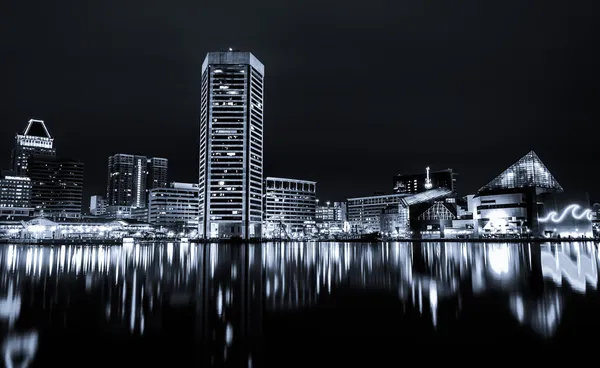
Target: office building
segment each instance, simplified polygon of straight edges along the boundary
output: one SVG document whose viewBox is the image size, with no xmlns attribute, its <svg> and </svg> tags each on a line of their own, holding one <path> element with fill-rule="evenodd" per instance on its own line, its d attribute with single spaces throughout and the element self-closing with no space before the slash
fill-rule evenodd
<svg viewBox="0 0 600 368">
<path fill-rule="evenodd" d="M 27 174 L 29 157 L 33 155 L 42 156 L 55 156 L 56 152 L 53 146 L 54 140 L 50 134 L 43 120 L 30 119 L 22 135 L 18 133 L 15 138 L 15 145 L 12 151 L 11 164 L 12 170 L 16 176 L 26 176 Z"/>
<path fill-rule="evenodd" d="M 104 216 L 107 214 L 107 210 L 108 204 L 106 199 L 102 196 L 97 195 L 93 195 L 90 199 L 90 214 L 93 216 Z"/>
<path fill-rule="evenodd" d="M 454 192 L 456 191 L 456 172 L 455 174 L 451 168 L 438 171 L 431 171 L 428 166 L 425 171 L 425 172 L 417 174 L 399 174 L 394 177 L 394 193 L 403 193 L 414 194 L 423 192 L 428 190 L 440 188 L 447 188 Z"/>
<path fill-rule="evenodd" d="M 0 216 L 31 216 L 33 213 L 33 209 L 31 206 L 31 197 L 32 187 L 30 178 L 21 176 L 5 175 L 4 174 L 0 176 Z"/>
<path fill-rule="evenodd" d="M 80 161 L 72 159 L 41 155 L 30 156 L 28 163 L 28 175 L 31 180 L 32 188 L 31 204 L 34 209 L 34 214 L 49 217 L 81 217 L 83 184 L 84 174 L 84 164 Z"/>
<path fill-rule="evenodd" d="M 318 205 L 316 209 L 316 225 L 319 229 L 319 232 L 323 234 L 333 234 L 345 232 L 349 230 L 349 225 L 347 219 L 347 204 L 344 202 L 332 202 L 327 201 L 324 205 Z"/>
<path fill-rule="evenodd" d="M 316 182 L 303 180 L 271 177 L 267 177 L 265 181 L 265 224 L 264 235 L 268 238 L 295 238 L 308 235 L 312 232 L 315 224 L 316 206 Z"/>
<path fill-rule="evenodd" d="M 357 234 L 369 234 L 381 231 L 381 215 L 388 206 L 398 206 L 402 198 L 409 194 L 390 194 L 388 195 L 379 195 L 375 196 L 351 198 L 347 199 L 347 210 L 348 220 L 350 224 L 350 232 Z"/>
<path fill-rule="evenodd" d="M 239 237 L 245 239 L 260 237 L 263 212 L 263 92 L 264 65 L 250 53 L 231 50 L 222 52 L 212 52 L 207 55 L 202 66 L 201 90 L 200 143 L 199 165 L 200 215 L 199 236 L 203 238 L 224 238 Z"/>
<path fill-rule="evenodd" d="M 147 159 L 146 191 L 148 192 L 152 189 L 159 188 L 164 188 L 168 187 L 168 159 L 164 158 L 151 157 Z"/>
<path fill-rule="evenodd" d="M 108 158 L 107 204 L 112 208 L 128 206 L 138 208 L 147 208 L 147 195 L 149 190 L 154 188 L 167 186 L 167 180 L 168 160 L 163 158 L 158 158 L 127 154 L 116 154 Z"/>
<path fill-rule="evenodd" d="M 167 188 L 156 188 L 150 190 L 148 212 L 148 222 L 157 227 L 162 227 L 181 232 L 194 232 L 198 230 L 199 207 L 199 191 L 198 184 L 179 183 L 174 182 Z"/>
</svg>

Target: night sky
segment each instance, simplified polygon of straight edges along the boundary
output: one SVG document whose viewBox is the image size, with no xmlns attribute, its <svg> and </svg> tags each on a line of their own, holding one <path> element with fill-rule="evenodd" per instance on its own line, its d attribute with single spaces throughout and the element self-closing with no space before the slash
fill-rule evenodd
<svg viewBox="0 0 600 368">
<path fill-rule="evenodd" d="M 324 201 L 391 191 L 393 174 L 422 172 L 428 164 L 433 170 L 451 167 L 460 174 L 458 183 L 459 195 L 474 191 L 533 148 L 567 191 L 587 191 L 600 200 L 597 137 L 600 109 L 598 49 L 600 35 L 599 0 L 409 1 L 278 1 L 204 1 L 112 0 L 90 1 L 7 0 L 0 4 L 0 156 L 1 167 L 7 169 L 15 132 L 24 130 L 28 118 L 45 119 L 60 156 L 78 157 L 86 162 L 85 209 L 90 193 L 105 194 L 107 157 L 118 152 L 164 157 L 170 159 L 170 181 L 197 181 L 201 65 L 206 53 L 232 47 L 253 53 L 265 66 L 265 175 L 318 181 L 318 197 Z"/>
</svg>

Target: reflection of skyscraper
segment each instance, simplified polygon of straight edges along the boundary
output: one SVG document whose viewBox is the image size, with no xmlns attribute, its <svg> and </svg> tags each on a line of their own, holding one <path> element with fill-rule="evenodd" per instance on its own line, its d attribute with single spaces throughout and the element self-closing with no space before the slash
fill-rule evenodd
<svg viewBox="0 0 600 368">
<path fill-rule="evenodd" d="M 227 52 L 212 52 L 207 55 L 202 67 L 200 134 L 200 154 L 199 179 L 201 208 L 199 233 L 202 238 L 225 238 L 237 236 L 247 239 L 261 236 L 263 181 L 263 89 L 264 65 L 250 53 L 231 50 Z"/>
<path fill-rule="evenodd" d="M 170 359 L 197 360 L 205 365 L 248 366 L 250 360 L 257 366 L 262 334 L 262 289 L 261 246 L 229 246 L 159 243 L 143 245 L 128 245 L 121 247 L 83 246 L 62 246 L 57 248 L 8 245 L 0 248 L 0 303 L 2 297 L 1 290 L 14 290 L 22 296 L 19 301 L 27 314 L 39 317 L 39 321 L 51 330 L 58 328 L 65 336 L 84 325 L 88 328 L 87 337 L 92 338 L 107 328 L 118 345 L 134 342 L 141 336 L 161 339 L 162 344 L 180 344 L 181 351 L 174 352 L 168 349 L 143 357 L 134 358 L 155 360 L 165 353 Z M 44 358 L 57 359 L 58 355 Z"/>
<path fill-rule="evenodd" d="M 261 358 L 259 354 L 262 335 L 262 249 L 262 245 L 228 246 L 206 245 L 206 269 L 208 274 L 204 285 L 206 300 L 213 302 L 205 305 L 204 315 L 205 321 L 205 341 L 209 342 L 210 363 L 219 366 L 223 365 L 232 366 L 255 366 L 259 364 Z"/>
</svg>

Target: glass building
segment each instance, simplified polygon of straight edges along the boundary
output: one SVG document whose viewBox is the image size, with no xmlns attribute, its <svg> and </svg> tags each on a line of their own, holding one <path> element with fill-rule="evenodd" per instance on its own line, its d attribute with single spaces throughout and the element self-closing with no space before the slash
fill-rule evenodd
<svg viewBox="0 0 600 368">
<path fill-rule="evenodd" d="M 545 189 L 552 191 L 562 192 L 563 189 L 537 155 L 534 151 L 530 151 L 507 169 L 478 191 L 502 190 L 520 188 L 534 188 Z"/>
<path fill-rule="evenodd" d="M 250 52 L 230 51 L 208 53 L 202 65 L 199 170 L 200 214 L 199 237 L 204 238 L 224 238 L 239 237 L 245 239 L 260 237 L 263 212 L 263 92 L 264 65 Z"/>
</svg>

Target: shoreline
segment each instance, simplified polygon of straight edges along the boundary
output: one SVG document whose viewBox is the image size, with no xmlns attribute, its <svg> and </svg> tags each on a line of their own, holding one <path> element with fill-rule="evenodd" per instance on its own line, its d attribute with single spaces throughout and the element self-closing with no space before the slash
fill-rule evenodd
<svg viewBox="0 0 600 368">
<path fill-rule="evenodd" d="M 521 238 L 503 239 L 495 238 L 491 239 L 471 238 L 467 239 L 441 238 L 405 238 L 401 239 L 360 239 L 302 240 L 298 241 L 281 239 L 279 240 L 251 240 L 247 241 L 226 239 L 214 241 L 208 240 L 194 240 L 184 241 L 184 243 L 201 244 L 230 244 L 230 245 L 278 243 L 359 243 L 380 244 L 397 242 L 424 243 L 431 243 L 435 242 L 440 243 L 501 243 L 564 243 L 587 242 L 599 242 L 600 239 L 594 238 L 564 239 L 528 238 Z M 0 244 L 47 245 L 123 245 L 125 242 L 121 239 L 40 239 L 36 240 L 26 239 L 0 239 Z M 143 244 L 148 243 L 181 243 L 181 240 L 171 239 L 166 239 L 162 240 L 139 240 L 134 242 Z"/>
</svg>

